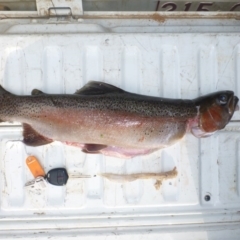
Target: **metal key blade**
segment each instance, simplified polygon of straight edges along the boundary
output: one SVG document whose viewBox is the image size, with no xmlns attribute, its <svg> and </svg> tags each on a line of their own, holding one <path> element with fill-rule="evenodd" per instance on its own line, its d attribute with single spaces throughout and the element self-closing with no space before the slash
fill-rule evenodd
<svg viewBox="0 0 240 240">
<path fill-rule="evenodd" d="M 51 184 L 57 186 L 65 186 L 67 183 L 69 178 L 77 179 L 78 178 L 90 178 L 93 176 L 89 175 L 84 175 L 80 173 L 76 173 L 69 175 L 66 169 L 64 168 L 56 168 L 49 170 L 45 177 L 46 181 Z"/>
<path fill-rule="evenodd" d="M 76 173 L 75 173 L 73 174 L 69 174 L 69 178 L 74 178 L 72 179 L 81 178 L 89 178 L 96 177 L 96 175 L 86 175 L 79 173 L 80 174 Z"/>
</svg>

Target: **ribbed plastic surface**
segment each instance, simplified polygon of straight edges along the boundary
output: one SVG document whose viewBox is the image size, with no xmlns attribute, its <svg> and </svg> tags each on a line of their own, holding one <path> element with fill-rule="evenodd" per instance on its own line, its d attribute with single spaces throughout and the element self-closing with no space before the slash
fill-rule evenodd
<svg viewBox="0 0 240 240">
<path fill-rule="evenodd" d="M 240 215 L 236 213 L 240 207 L 240 172 L 239 158 L 240 154 L 239 125 L 229 124 L 227 128 L 211 137 L 199 140 L 189 134 L 179 143 L 171 147 L 146 156 L 126 160 L 96 155 L 86 155 L 77 148 L 64 145 L 58 142 L 41 147 L 27 147 L 17 140 L 21 139 L 21 127 L 14 125 L 2 125 L 0 129 L 1 144 L 0 149 L 0 196 L 1 206 L 0 215 L 4 224 L 0 224 L 0 229 L 25 229 L 86 227 L 135 226 L 176 224 L 201 223 L 223 223 L 239 221 Z M 2 35 L 0 39 L 0 73 L 2 86 L 14 94 L 30 94 L 34 87 L 48 93 L 73 93 L 91 79 L 110 83 L 131 92 L 171 98 L 193 98 L 218 90 L 234 90 L 239 97 L 240 67 L 240 37 L 238 33 L 201 33 L 163 34 L 159 33 L 137 34 L 104 33 L 100 34 L 34 34 L 28 35 L 20 34 Z M 154 188 L 154 180 L 140 180 L 130 183 L 117 183 L 97 177 L 90 179 L 70 179 L 65 187 L 48 186 L 42 191 L 26 190 L 23 185 L 33 178 L 26 166 L 25 161 L 28 154 L 36 155 L 46 171 L 56 167 L 66 167 L 69 173 L 95 174 L 104 172 L 119 173 L 159 172 L 172 170 L 175 165 L 179 173 L 176 179 L 166 180 L 158 191 Z M 236 113 L 234 119 L 239 119 L 240 113 Z M 210 201 L 206 201 L 206 195 L 210 197 Z M 16 224 L 20 220 L 20 225 Z"/>
</svg>

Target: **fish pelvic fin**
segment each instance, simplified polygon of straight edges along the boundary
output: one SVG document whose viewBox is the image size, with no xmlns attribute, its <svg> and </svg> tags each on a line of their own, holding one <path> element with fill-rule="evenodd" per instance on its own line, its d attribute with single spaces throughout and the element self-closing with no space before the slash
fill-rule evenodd
<svg viewBox="0 0 240 240">
<path fill-rule="evenodd" d="M 85 85 L 80 89 L 75 92 L 75 94 L 86 95 L 99 95 L 113 93 L 124 93 L 125 91 L 119 88 L 109 84 L 103 82 L 95 81 L 91 81 Z"/>
<path fill-rule="evenodd" d="M 100 153 L 99 151 L 107 147 L 107 145 L 95 144 L 84 144 L 84 146 L 82 150 L 82 152 L 87 153 Z"/>
<path fill-rule="evenodd" d="M 24 137 L 23 141 L 26 145 L 31 146 L 39 146 L 48 144 L 54 141 L 45 137 L 40 134 L 29 125 L 25 123 L 23 125 L 23 137 Z"/>
</svg>

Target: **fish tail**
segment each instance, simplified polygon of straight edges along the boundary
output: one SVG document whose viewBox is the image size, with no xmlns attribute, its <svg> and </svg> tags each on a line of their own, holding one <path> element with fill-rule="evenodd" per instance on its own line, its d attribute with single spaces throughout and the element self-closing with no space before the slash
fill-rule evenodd
<svg viewBox="0 0 240 240">
<path fill-rule="evenodd" d="M 6 90 L 0 85 L 0 97 L 2 97 L 4 95 L 13 95 L 11 93 Z"/>
<path fill-rule="evenodd" d="M 2 109 L 7 100 L 6 98 L 7 96 L 11 96 L 14 94 L 12 94 L 6 90 L 0 85 L 0 109 L 2 112 Z M 5 120 L 2 120 L 0 117 L 0 122 L 5 122 Z"/>
</svg>

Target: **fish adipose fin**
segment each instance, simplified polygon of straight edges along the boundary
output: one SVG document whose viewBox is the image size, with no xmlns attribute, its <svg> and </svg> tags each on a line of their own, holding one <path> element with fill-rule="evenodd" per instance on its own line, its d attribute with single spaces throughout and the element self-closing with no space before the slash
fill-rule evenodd
<svg viewBox="0 0 240 240">
<path fill-rule="evenodd" d="M 88 83 L 80 89 L 75 92 L 75 94 L 86 95 L 99 95 L 111 93 L 124 93 L 125 91 L 112 85 L 105 83 L 96 81 L 92 81 Z"/>
<path fill-rule="evenodd" d="M 31 93 L 31 95 L 35 96 L 36 95 L 42 95 L 47 94 L 37 89 L 33 89 Z"/>
<path fill-rule="evenodd" d="M 99 151 L 107 147 L 107 145 L 95 144 L 85 144 L 82 150 L 84 153 L 99 153 Z"/>
<path fill-rule="evenodd" d="M 39 146 L 48 144 L 52 142 L 52 140 L 45 137 L 41 135 L 37 132 L 29 125 L 24 123 L 23 126 L 23 137 L 24 137 L 23 141 L 26 145 L 31 146 Z"/>
</svg>

